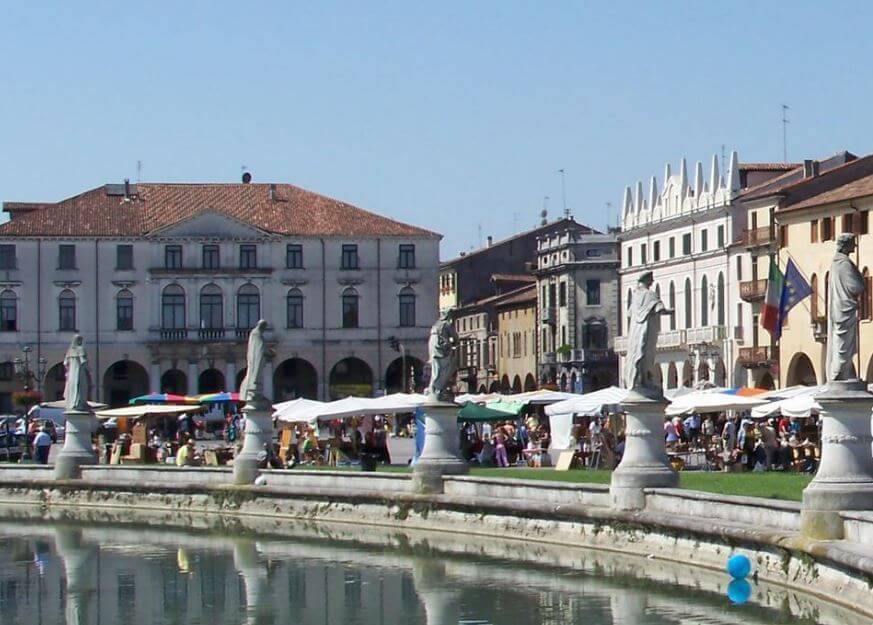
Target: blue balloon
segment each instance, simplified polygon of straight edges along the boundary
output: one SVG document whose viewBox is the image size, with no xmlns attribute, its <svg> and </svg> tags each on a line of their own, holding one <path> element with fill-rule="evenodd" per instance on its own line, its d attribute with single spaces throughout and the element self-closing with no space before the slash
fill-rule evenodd
<svg viewBox="0 0 873 625">
<path fill-rule="evenodd" d="M 752 588 L 748 580 L 736 578 L 729 583 L 727 591 L 727 595 L 730 601 L 734 604 L 740 605 L 748 602 L 752 593 Z"/>
<path fill-rule="evenodd" d="M 730 557 L 727 562 L 726 570 L 734 579 L 741 579 L 747 577 L 751 571 L 751 562 L 749 558 L 742 554 L 737 554 Z"/>
</svg>

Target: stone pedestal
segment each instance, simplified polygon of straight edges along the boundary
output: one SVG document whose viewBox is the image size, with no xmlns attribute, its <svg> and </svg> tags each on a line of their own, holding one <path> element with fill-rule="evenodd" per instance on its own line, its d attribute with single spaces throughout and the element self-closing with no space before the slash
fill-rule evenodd
<svg viewBox="0 0 873 625">
<path fill-rule="evenodd" d="M 244 432 L 245 436 L 242 450 L 234 459 L 233 471 L 235 484 L 252 484 L 259 475 L 259 460 L 265 450 L 265 445 L 271 445 L 273 432 L 272 419 L 272 408 L 269 402 L 263 400 L 247 403 L 243 409 L 245 420 Z"/>
<path fill-rule="evenodd" d="M 416 593 L 423 603 L 425 608 L 427 625 L 457 625 L 461 617 L 461 603 L 458 590 L 452 587 L 449 583 L 446 575 L 445 564 L 435 561 L 416 561 L 413 566 L 413 579 Z"/>
<path fill-rule="evenodd" d="M 66 528 L 57 528 L 55 541 L 57 552 L 64 564 L 66 581 L 65 622 L 69 625 L 83 625 L 97 623 L 97 604 L 96 606 L 97 576 L 96 559 L 98 550 L 96 546 L 83 541 L 81 530 Z"/>
<path fill-rule="evenodd" d="M 272 611 L 272 604 L 269 579 L 268 573 L 264 564 L 260 562 L 260 556 L 256 544 L 253 540 L 241 539 L 234 543 L 234 549 L 233 553 L 234 565 L 244 582 L 247 619 L 245 623 L 273 623 L 275 616 Z"/>
<path fill-rule="evenodd" d="M 425 416 L 425 440 L 421 455 L 415 465 L 413 477 L 416 490 L 423 493 L 443 493 L 442 479 L 444 475 L 461 475 L 469 473 L 469 466 L 459 455 L 459 430 L 457 424 L 458 406 L 452 403 L 434 401 L 423 405 Z"/>
<path fill-rule="evenodd" d="M 613 507 L 623 510 L 641 509 L 645 507 L 644 489 L 655 487 L 678 487 L 678 474 L 671 469 L 667 461 L 664 428 L 665 409 L 667 402 L 663 397 L 646 397 L 632 390 L 628 397 L 621 405 L 626 413 L 625 450 L 621 461 L 612 474 L 610 494 Z"/>
<path fill-rule="evenodd" d="M 801 514 L 801 531 L 807 538 L 824 540 L 841 539 L 844 535 L 843 524 L 838 512 L 854 510 L 873 511 L 873 456 L 871 452 L 871 410 L 873 406 L 873 394 L 867 391 L 865 383 L 859 380 L 829 382 L 826 391 L 816 398 L 822 409 L 822 448 L 820 465 L 814 479 L 804 491 Z"/>
<path fill-rule="evenodd" d="M 81 465 L 92 465 L 97 463 L 97 457 L 92 444 L 92 435 L 96 428 L 96 420 L 92 413 L 81 411 L 69 411 L 64 413 L 66 420 L 64 446 L 55 461 L 54 474 L 55 479 L 77 479 L 81 477 Z"/>
</svg>

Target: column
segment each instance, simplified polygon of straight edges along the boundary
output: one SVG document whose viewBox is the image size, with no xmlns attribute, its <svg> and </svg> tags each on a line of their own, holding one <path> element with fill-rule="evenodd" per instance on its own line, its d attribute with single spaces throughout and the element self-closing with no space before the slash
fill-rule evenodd
<svg viewBox="0 0 873 625">
<path fill-rule="evenodd" d="M 160 383 L 161 373 L 159 361 L 152 361 L 150 367 L 149 379 L 150 383 L 150 393 L 161 393 Z"/>
<path fill-rule="evenodd" d="M 272 403 L 264 397 L 247 402 L 242 411 L 245 419 L 243 448 L 240 453 L 235 456 L 233 468 L 234 483 L 240 485 L 254 483 L 259 475 L 259 456 L 266 446 L 272 444 L 273 440 Z"/>
<path fill-rule="evenodd" d="M 98 458 L 92 443 L 92 435 L 97 429 L 96 419 L 91 412 L 68 410 L 63 413 L 66 419 L 65 438 L 63 446 L 55 461 L 53 476 L 57 479 L 77 479 L 81 477 L 81 466 L 97 464 Z"/>
<path fill-rule="evenodd" d="M 814 479 L 804 491 L 801 512 L 801 531 L 805 537 L 818 540 L 838 540 L 844 538 L 843 520 L 839 517 L 841 511 L 873 511 L 873 457 L 871 453 L 871 410 L 873 406 L 873 397 L 862 380 L 828 381 L 826 391 L 815 398 L 821 407 L 822 431 L 822 453 L 819 467 Z"/>
<path fill-rule="evenodd" d="M 422 453 L 414 467 L 413 479 L 416 491 L 424 493 L 443 493 L 443 475 L 461 475 L 469 473 L 469 465 L 459 456 L 459 431 L 457 425 L 458 406 L 453 403 L 441 402 L 431 398 L 423 406 L 425 417 L 425 439 Z"/>
<path fill-rule="evenodd" d="M 187 395 L 192 396 L 197 394 L 198 390 L 198 367 L 196 361 L 188 361 L 187 382 Z"/>
<path fill-rule="evenodd" d="M 225 390 L 228 392 L 234 392 L 238 390 L 236 387 L 236 362 L 229 360 L 226 362 L 225 373 L 225 381 L 226 379 Z"/>
<path fill-rule="evenodd" d="M 664 428 L 665 410 L 667 403 L 663 396 L 647 397 L 636 391 L 631 391 L 628 398 L 621 404 L 626 414 L 625 451 L 621 461 L 612 474 L 610 493 L 612 504 L 616 508 L 624 510 L 641 509 L 645 507 L 645 496 L 644 489 L 655 487 L 675 488 L 678 484 L 678 474 L 672 470 L 667 461 Z"/>
</svg>

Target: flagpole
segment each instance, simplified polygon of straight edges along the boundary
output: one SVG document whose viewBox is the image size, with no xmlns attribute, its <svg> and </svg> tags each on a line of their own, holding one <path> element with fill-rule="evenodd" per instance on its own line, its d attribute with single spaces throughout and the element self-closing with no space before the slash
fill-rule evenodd
<svg viewBox="0 0 873 625">
<path fill-rule="evenodd" d="M 850 200 L 850 206 L 854 211 L 852 222 L 852 229 L 855 240 L 856 268 L 861 268 L 860 257 L 860 211 Z M 855 356 L 856 358 L 856 364 L 857 378 L 864 379 L 861 374 L 861 356 L 860 351 L 861 347 L 860 336 L 860 322 L 858 326 L 857 348 Z M 868 295 L 866 292 L 862 292 L 862 296 L 869 302 Z M 866 280 L 864 286 L 866 290 Z M 864 308 L 868 307 L 865 304 Z"/>
</svg>

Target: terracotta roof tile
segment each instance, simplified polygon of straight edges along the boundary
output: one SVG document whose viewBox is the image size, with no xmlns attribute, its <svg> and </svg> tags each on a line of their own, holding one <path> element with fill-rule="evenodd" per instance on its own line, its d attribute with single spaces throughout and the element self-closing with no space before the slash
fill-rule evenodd
<svg viewBox="0 0 873 625">
<path fill-rule="evenodd" d="M 800 163 L 739 163 L 739 169 L 743 171 L 788 171 L 803 165 Z"/>
<path fill-rule="evenodd" d="M 808 208 L 853 199 L 865 197 L 873 195 L 873 174 L 871 174 L 809 198 L 795 204 L 789 205 L 788 210 L 794 210 Z"/>
<path fill-rule="evenodd" d="M 0 226 L 0 236 L 78 236 L 93 237 L 144 236 L 206 212 L 216 212 L 271 233 L 306 236 L 414 236 L 441 237 L 437 233 L 374 214 L 349 204 L 288 184 L 186 184 L 141 183 L 130 186 L 135 193 L 129 201 L 108 186 L 102 186 L 53 204 L 6 202 L 4 207 L 14 218 Z M 271 186 L 275 192 L 271 200 Z"/>
<path fill-rule="evenodd" d="M 804 178 L 804 170 L 802 165 L 743 191 L 739 199 L 746 200 L 760 199 L 781 193 L 793 185 L 805 183 L 812 179 Z M 856 161 L 857 157 L 849 152 L 843 151 L 824 159 L 819 162 L 819 172 L 823 174 Z"/>
</svg>

